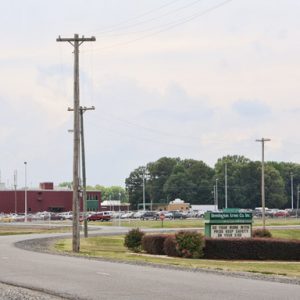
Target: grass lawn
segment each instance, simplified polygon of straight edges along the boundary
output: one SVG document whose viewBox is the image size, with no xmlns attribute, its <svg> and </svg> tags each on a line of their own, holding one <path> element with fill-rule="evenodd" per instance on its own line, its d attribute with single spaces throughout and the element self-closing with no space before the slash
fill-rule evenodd
<svg viewBox="0 0 300 300">
<path fill-rule="evenodd" d="M 37 226 L 38 225 L 32 226 L 21 226 L 23 225 L 17 226 L 11 226 L 7 225 L 3 226 L 0 225 L 0 236 L 7 235 L 31 234 L 44 233 L 54 233 L 71 232 L 71 228 L 69 227 L 57 227 Z"/>
<path fill-rule="evenodd" d="M 142 253 L 138 254 L 130 252 L 123 246 L 124 236 L 103 236 L 99 237 L 92 237 L 85 239 L 81 239 L 81 246 L 80 255 L 94 257 L 100 257 L 114 260 L 129 261 L 135 261 L 182 267 L 195 268 L 200 268 L 229 271 L 237 271 L 287 276 L 300 278 L 300 262 L 290 262 L 260 261 L 229 261 L 217 260 L 189 259 L 175 258 L 164 256 L 155 256 Z M 295 238 L 300 239 L 300 230 L 272 230 L 273 237 L 278 237 Z M 72 245 L 70 239 L 66 239 L 60 240 L 54 245 L 56 251 L 59 251 L 71 253 Z"/>
<path fill-rule="evenodd" d="M 204 219 L 197 219 L 175 220 L 169 220 L 165 219 L 163 223 L 164 228 L 204 228 Z M 162 223 L 159 219 L 158 221 L 152 220 L 143 221 L 138 219 L 131 220 L 120 220 L 120 225 L 127 227 L 150 228 L 162 228 Z M 290 218 L 289 219 L 285 218 L 280 218 L 274 219 L 268 218 L 270 219 L 266 219 L 266 226 L 300 225 L 300 219 Z M 108 226 L 119 226 L 119 219 L 109 222 L 89 222 L 89 225 Z M 262 226 L 262 219 L 254 219 L 254 226 Z"/>
</svg>

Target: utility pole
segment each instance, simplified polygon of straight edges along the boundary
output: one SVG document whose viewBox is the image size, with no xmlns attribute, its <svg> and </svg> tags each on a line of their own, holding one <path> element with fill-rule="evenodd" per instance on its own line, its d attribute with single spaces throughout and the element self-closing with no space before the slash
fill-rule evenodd
<svg viewBox="0 0 300 300">
<path fill-rule="evenodd" d="M 291 174 L 291 208 L 293 211 L 293 198 L 294 194 L 293 189 L 293 173 L 291 172 L 290 176 Z"/>
<path fill-rule="evenodd" d="M 228 208 L 228 204 L 227 191 L 227 163 L 225 163 L 225 208 Z"/>
<path fill-rule="evenodd" d="M 80 127 L 81 145 L 81 157 L 82 169 L 81 167 L 82 173 L 82 192 L 83 210 L 84 230 L 84 237 L 87 238 L 88 236 L 88 232 L 87 211 L 87 205 L 86 184 L 86 172 L 85 157 L 85 153 L 84 132 L 84 124 L 83 113 L 88 110 L 95 110 L 95 106 L 89 107 L 84 107 L 80 106 L 79 108 L 80 114 L 80 121 L 81 129 Z M 68 111 L 74 111 L 74 109 L 68 107 Z"/>
<path fill-rule="evenodd" d="M 74 50 L 74 114 L 74 122 L 73 153 L 73 209 L 72 244 L 72 248 L 73 252 L 79 252 L 80 248 L 80 243 L 79 220 L 79 158 L 80 138 L 79 121 L 80 123 L 79 112 L 80 108 L 79 89 L 79 47 L 82 43 L 90 41 L 91 42 L 96 40 L 95 37 L 88 38 L 82 37 L 75 33 L 73 38 L 61 38 L 60 36 L 55 40 L 58 42 L 69 42 L 73 46 Z"/>
<path fill-rule="evenodd" d="M 264 143 L 272 140 L 267 138 L 262 138 L 261 140 L 257 139 L 256 142 L 261 142 L 262 144 L 262 165 L 261 182 L 261 191 L 262 209 L 262 215 L 263 225 L 263 229 L 265 229 L 265 193 L 264 170 Z"/>
<path fill-rule="evenodd" d="M 80 107 L 81 135 L 81 140 L 82 168 L 82 174 L 83 194 L 83 209 L 84 229 L 84 237 L 87 238 L 88 236 L 88 231 L 87 212 L 87 203 L 86 184 L 86 173 L 85 156 L 85 152 L 84 133 L 84 124 L 83 113 L 88 110 L 95 110 L 95 106 L 93 106 L 89 108 L 85 107 Z"/>
<path fill-rule="evenodd" d="M 14 173 L 14 183 L 15 199 L 15 214 L 17 214 L 17 170 L 15 170 Z"/>
</svg>

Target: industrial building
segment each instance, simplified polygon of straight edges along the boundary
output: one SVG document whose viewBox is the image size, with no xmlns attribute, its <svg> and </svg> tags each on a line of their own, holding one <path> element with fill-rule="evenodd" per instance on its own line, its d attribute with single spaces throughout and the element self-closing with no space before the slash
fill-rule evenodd
<svg viewBox="0 0 300 300">
<path fill-rule="evenodd" d="M 27 199 L 27 213 L 34 213 L 43 211 L 56 212 L 72 211 L 72 205 L 73 191 L 68 189 L 54 189 L 54 186 L 52 182 L 43 182 L 38 189 L 16 189 L 18 190 L 8 189 L 0 190 L 0 213 L 16 213 L 20 214 L 25 212 L 25 196 Z M 87 211 L 96 211 L 100 210 L 101 202 L 101 191 L 87 191 Z M 82 211 L 82 195 L 80 198 L 80 207 Z"/>
</svg>

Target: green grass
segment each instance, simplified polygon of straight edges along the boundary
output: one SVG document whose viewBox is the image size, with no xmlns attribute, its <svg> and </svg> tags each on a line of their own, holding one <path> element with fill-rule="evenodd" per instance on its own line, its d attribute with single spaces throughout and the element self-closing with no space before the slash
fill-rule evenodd
<svg viewBox="0 0 300 300">
<path fill-rule="evenodd" d="M 185 220 L 164 220 L 163 225 L 164 228 L 204 228 L 204 219 L 187 219 Z M 132 219 L 134 220 L 120 220 L 120 225 L 126 227 L 150 228 L 161 228 L 163 223 L 159 220 L 155 221 L 151 220 L 144 221 L 137 219 L 138 220 Z M 300 219 L 294 219 L 296 218 L 291 219 L 281 218 L 274 219 L 268 218 L 270 219 L 266 219 L 266 226 L 273 226 L 296 225 L 300 225 Z M 89 222 L 89 225 L 106 226 L 119 226 L 119 219 L 109 222 Z M 262 226 L 262 219 L 254 219 L 253 226 Z"/>
<path fill-rule="evenodd" d="M 300 229 L 287 229 L 283 230 L 270 230 L 272 234 L 272 237 L 276 238 L 291 239 L 300 239 Z"/>
<path fill-rule="evenodd" d="M 121 261 L 129 261 L 152 263 L 157 264 L 191 268 L 194 269 L 199 268 L 228 271 L 233 271 L 257 273 L 268 275 L 279 275 L 300 278 L 300 262 L 255 261 L 234 261 L 216 260 L 190 259 L 176 258 L 164 256 L 155 256 L 142 253 L 133 253 L 123 246 L 124 236 L 106 236 L 92 237 L 85 239 L 81 239 L 81 246 L 80 255 L 92 257 L 97 257 Z M 272 230 L 273 237 L 283 237 L 283 235 L 289 238 L 296 238 L 300 239 L 300 234 L 299 230 Z M 71 253 L 72 244 L 70 239 L 63 239 L 65 240 L 60 240 L 53 246 L 56 251 Z"/>
<path fill-rule="evenodd" d="M 12 235 L 27 234 L 37 234 L 50 233 L 54 233 L 71 232 L 71 227 L 67 227 L 63 226 L 59 227 L 51 227 L 34 225 L 34 226 L 24 226 L 20 225 L 18 226 L 9 225 L 1 226 L 0 224 L 0 236 Z"/>
<path fill-rule="evenodd" d="M 198 220 L 191 219 L 183 220 L 177 219 L 179 220 L 164 220 L 163 224 L 163 228 L 200 228 L 204 227 L 204 220 L 202 219 L 196 219 Z M 146 228 L 162 228 L 162 222 L 159 220 L 145 220 L 145 221 L 137 219 L 132 219 L 134 220 L 120 220 L 120 225 L 125 227 Z M 118 226 L 119 224 L 119 220 L 114 220 L 110 222 L 89 222 L 89 225 L 108 226 Z"/>
</svg>

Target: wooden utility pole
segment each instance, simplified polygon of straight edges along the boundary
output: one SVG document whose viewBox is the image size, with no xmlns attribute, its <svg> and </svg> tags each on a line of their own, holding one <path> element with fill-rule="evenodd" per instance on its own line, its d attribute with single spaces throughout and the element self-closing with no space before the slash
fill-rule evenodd
<svg viewBox="0 0 300 300">
<path fill-rule="evenodd" d="M 87 204 L 86 185 L 86 175 L 85 156 L 85 152 L 84 133 L 84 124 L 83 113 L 88 110 L 93 110 L 96 108 L 93 106 L 89 108 L 85 107 L 80 107 L 80 113 L 81 133 L 81 144 L 82 164 L 82 185 L 83 209 L 84 231 L 84 238 L 88 237 L 88 233 L 87 214 Z"/>
<path fill-rule="evenodd" d="M 59 42 L 69 42 L 73 46 L 74 50 L 74 114 L 74 122 L 73 155 L 73 204 L 72 209 L 73 207 L 72 246 L 73 252 L 79 252 L 80 248 L 80 242 L 79 219 L 79 158 L 80 136 L 80 130 L 79 126 L 80 122 L 79 115 L 80 106 L 79 89 L 79 46 L 83 43 L 89 41 L 96 41 L 95 37 L 88 38 L 82 37 L 75 33 L 73 38 L 62 38 L 59 36 L 56 41 Z"/>
</svg>

